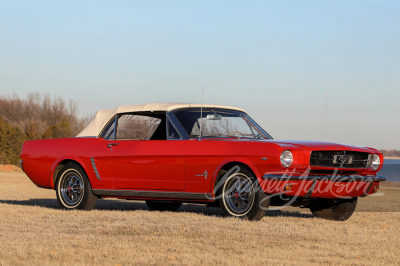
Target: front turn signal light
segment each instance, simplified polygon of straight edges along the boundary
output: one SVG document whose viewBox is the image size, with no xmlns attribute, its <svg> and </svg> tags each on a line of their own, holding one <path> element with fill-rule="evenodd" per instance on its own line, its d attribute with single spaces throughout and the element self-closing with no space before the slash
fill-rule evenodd
<svg viewBox="0 0 400 266">
<path fill-rule="evenodd" d="M 292 189 L 292 185 L 293 184 L 289 183 L 285 185 L 284 190 L 285 191 L 290 191 Z"/>
</svg>

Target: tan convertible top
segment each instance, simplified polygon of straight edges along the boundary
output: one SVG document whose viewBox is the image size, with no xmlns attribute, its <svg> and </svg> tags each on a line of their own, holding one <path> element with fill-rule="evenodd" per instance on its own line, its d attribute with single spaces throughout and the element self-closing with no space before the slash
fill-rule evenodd
<svg viewBox="0 0 400 266">
<path fill-rule="evenodd" d="M 78 134 L 77 137 L 81 137 L 98 136 L 108 121 L 115 115 L 119 113 L 137 112 L 146 111 L 171 111 L 176 109 L 187 108 L 199 108 L 202 106 L 199 104 L 177 103 L 148 103 L 150 104 L 132 105 L 123 106 L 113 109 L 103 110 L 99 110 L 94 118 L 85 129 Z M 203 105 L 204 108 L 213 108 L 230 109 L 245 112 L 243 109 L 235 107 L 218 105 Z"/>
</svg>

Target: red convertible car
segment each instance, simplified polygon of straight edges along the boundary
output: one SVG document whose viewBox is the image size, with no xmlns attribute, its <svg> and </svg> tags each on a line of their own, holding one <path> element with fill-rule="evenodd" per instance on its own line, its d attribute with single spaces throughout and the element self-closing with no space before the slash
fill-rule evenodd
<svg viewBox="0 0 400 266">
<path fill-rule="evenodd" d="M 383 156 L 378 150 L 324 142 L 274 140 L 243 109 L 227 106 L 168 103 L 152 103 L 99 111 L 91 123 L 75 138 L 39 140 L 25 142 L 21 151 L 21 165 L 24 171 L 37 186 L 55 190 L 61 208 L 89 210 L 94 207 L 98 198 L 116 198 L 138 200 L 145 200 L 149 208 L 155 210 L 176 210 L 184 203 L 201 203 L 222 208 L 224 214 L 251 220 L 261 220 L 269 206 L 296 206 L 309 208 L 314 216 L 334 220 L 347 220 L 356 208 L 357 198 L 375 193 L 385 178 L 375 174 L 382 168 Z"/>
</svg>

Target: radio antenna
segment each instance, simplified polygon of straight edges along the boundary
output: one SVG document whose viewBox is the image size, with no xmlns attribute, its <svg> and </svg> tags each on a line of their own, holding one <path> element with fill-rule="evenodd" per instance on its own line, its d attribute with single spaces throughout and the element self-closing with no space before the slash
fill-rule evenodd
<svg viewBox="0 0 400 266">
<path fill-rule="evenodd" d="M 202 91 L 201 107 L 201 112 L 199 124 L 199 140 L 201 140 L 202 130 L 202 118 L 203 104 L 204 92 L 204 88 L 203 86 Z"/>
</svg>

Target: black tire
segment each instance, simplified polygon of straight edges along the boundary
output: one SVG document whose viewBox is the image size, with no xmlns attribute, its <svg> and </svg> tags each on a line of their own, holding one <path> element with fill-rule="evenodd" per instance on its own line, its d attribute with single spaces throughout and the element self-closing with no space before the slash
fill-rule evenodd
<svg viewBox="0 0 400 266">
<path fill-rule="evenodd" d="M 237 165 L 225 173 L 217 184 L 221 186 L 218 193 L 219 202 L 224 215 L 255 221 L 262 219 L 265 215 L 270 202 L 269 198 L 261 188 L 256 178 L 251 171 L 241 166 Z"/>
<path fill-rule="evenodd" d="M 97 197 L 93 194 L 91 185 L 86 174 L 82 168 L 78 165 L 74 163 L 68 163 L 63 167 L 58 176 L 56 184 L 56 193 L 58 202 L 61 208 L 68 210 L 78 209 L 79 210 L 89 210 L 93 209 L 97 201 Z"/>
<path fill-rule="evenodd" d="M 175 201 L 146 201 L 146 203 L 149 209 L 157 211 L 176 211 L 181 207 L 182 203 L 183 202 Z"/>
<path fill-rule="evenodd" d="M 316 202 L 311 205 L 310 209 L 312 213 L 315 217 L 321 218 L 329 220 L 342 221 L 349 219 L 354 212 L 356 208 L 357 202 L 357 198 L 351 198 L 353 199 L 339 200 L 340 201 L 334 200 L 326 200 L 320 199 Z"/>
</svg>

